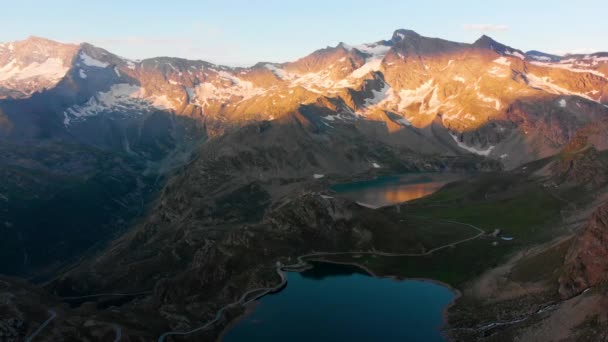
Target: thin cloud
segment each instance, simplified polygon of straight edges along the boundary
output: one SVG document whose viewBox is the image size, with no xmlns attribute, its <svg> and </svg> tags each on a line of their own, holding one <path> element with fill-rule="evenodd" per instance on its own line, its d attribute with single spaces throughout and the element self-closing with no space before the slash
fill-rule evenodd
<svg viewBox="0 0 608 342">
<path fill-rule="evenodd" d="M 463 28 L 468 31 L 487 32 L 502 32 L 507 31 L 509 30 L 509 26 L 500 24 L 499 25 L 493 24 L 465 24 L 464 23 Z"/>
</svg>

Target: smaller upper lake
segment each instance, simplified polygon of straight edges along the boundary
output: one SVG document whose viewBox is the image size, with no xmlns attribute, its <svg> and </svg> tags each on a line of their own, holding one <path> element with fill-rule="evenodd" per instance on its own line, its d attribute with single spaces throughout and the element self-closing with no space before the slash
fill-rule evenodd
<svg viewBox="0 0 608 342">
<path fill-rule="evenodd" d="M 466 174 L 450 173 L 414 173 L 400 175 L 379 177 L 375 179 L 342 184 L 332 186 L 332 190 L 336 191 L 339 195 L 372 207 L 380 207 L 404 202 L 427 196 L 438 190 L 446 184 L 466 177 Z"/>
<path fill-rule="evenodd" d="M 443 324 L 443 311 L 454 298 L 454 293 L 448 288 L 432 282 L 416 280 L 398 280 L 372 277 L 353 266 L 322 263 L 314 263 L 315 267 L 301 273 L 288 272 L 288 285 L 282 291 L 261 298 L 253 312 L 236 323 L 223 337 L 224 341 L 233 342 L 260 341 L 381 341 L 446 341 L 440 332 Z"/>
</svg>

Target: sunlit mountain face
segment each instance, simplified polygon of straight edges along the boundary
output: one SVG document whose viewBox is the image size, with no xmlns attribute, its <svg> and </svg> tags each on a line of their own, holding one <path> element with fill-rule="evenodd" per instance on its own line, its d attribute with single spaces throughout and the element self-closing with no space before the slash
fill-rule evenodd
<svg viewBox="0 0 608 342">
<path fill-rule="evenodd" d="M 156 58 L 139 61 L 124 59 L 88 44 L 65 45 L 38 38 L 0 45 L 0 96 L 6 100 L 0 104 L 4 139 L 73 138 L 86 142 L 121 145 L 125 151 L 132 145 L 130 137 L 119 142 L 110 142 L 106 132 L 91 132 L 92 122 L 112 120 L 131 121 L 159 112 L 205 124 L 205 133 L 213 137 L 233 127 L 260 120 L 281 120 L 296 113 L 330 134 L 336 125 L 357 125 L 364 120 L 381 124 L 386 139 L 411 149 L 431 153 L 457 154 L 472 153 L 500 160 L 509 168 L 528 161 L 553 154 L 568 141 L 576 129 L 605 115 L 608 101 L 607 89 L 608 57 L 604 54 L 555 56 L 533 51 L 528 54 L 483 36 L 471 45 L 421 36 L 410 30 L 397 30 L 389 40 L 355 46 L 344 43 L 316 51 L 296 61 L 280 64 L 260 63 L 248 68 L 236 68 L 176 58 Z M 15 100 L 24 101 L 14 106 Z"/>
</svg>

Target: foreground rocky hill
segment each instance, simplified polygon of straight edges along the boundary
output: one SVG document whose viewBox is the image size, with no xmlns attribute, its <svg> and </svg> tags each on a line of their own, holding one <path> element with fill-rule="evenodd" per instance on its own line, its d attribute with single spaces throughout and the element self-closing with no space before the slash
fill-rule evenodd
<svg viewBox="0 0 608 342">
<path fill-rule="evenodd" d="M 566 256 L 564 273 L 560 279 L 560 294 L 566 298 L 579 294 L 585 290 L 600 285 L 604 285 L 608 280 L 608 266 L 605 261 L 606 249 L 606 240 L 608 228 L 608 204 L 604 203 L 594 212 L 586 226 L 583 229 Z"/>
</svg>

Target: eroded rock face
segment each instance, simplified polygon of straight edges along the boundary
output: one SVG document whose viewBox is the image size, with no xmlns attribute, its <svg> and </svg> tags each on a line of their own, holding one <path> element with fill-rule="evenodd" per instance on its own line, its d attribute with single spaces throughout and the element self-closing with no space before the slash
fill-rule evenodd
<svg viewBox="0 0 608 342">
<path fill-rule="evenodd" d="M 588 147 L 578 153 L 570 154 L 564 154 L 561 160 L 553 167 L 554 173 L 560 177 L 562 182 L 593 187 L 604 184 L 608 181 L 608 163 L 594 147 Z"/>
<path fill-rule="evenodd" d="M 564 298 L 569 298 L 583 291 L 588 288 L 604 283 L 608 280 L 608 202 L 606 202 L 595 211 L 588 222 L 567 254 L 565 259 L 564 274 L 559 278 L 560 285 L 559 294 Z"/>
<path fill-rule="evenodd" d="M 553 174 L 558 177 L 558 182 L 579 185 L 584 185 L 590 187 L 598 187 L 608 182 L 608 162 L 601 152 L 603 145 L 599 137 L 608 133 L 605 125 L 605 121 L 600 120 L 594 124 L 578 131 L 565 147 L 563 151 L 559 154 L 555 164 L 552 167 Z"/>
</svg>

